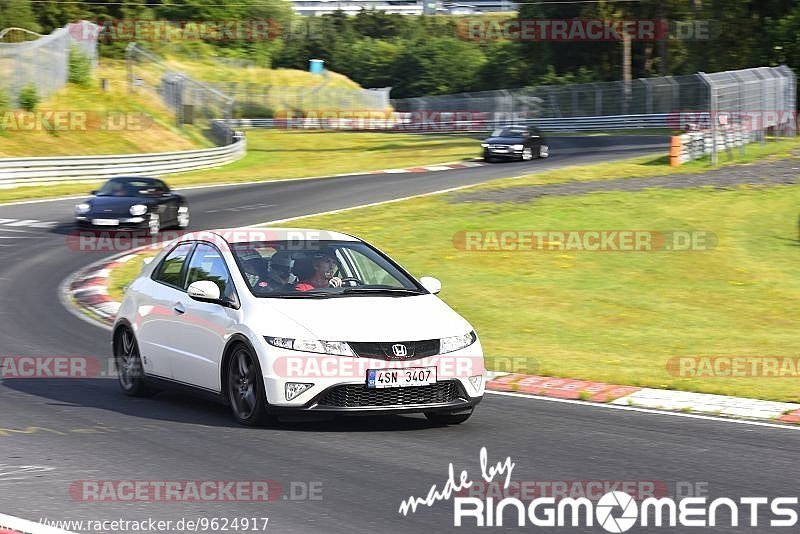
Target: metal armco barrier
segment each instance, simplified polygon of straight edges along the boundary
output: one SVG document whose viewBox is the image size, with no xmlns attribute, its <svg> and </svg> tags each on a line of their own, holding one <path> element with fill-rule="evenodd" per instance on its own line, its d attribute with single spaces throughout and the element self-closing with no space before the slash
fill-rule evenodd
<svg viewBox="0 0 800 534">
<path fill-rule="evenodd" d="M 238 160 L 246 154 L 246 140 L 242 132 L 233 133 L 232 144 L 206 149 L 157 153 L 91 156 L 12 158 L 0 159 L 0 187 L 13 187 L 29 185 L 40 185 L 45 183 L 95 181 L 115 176 L 161 175 L 216 167 Z"/>
<path fill-rule="evenodd" d="M 324 114 L 290 118 L 220 119 L 216 122 L 223 122 L 233 128 L 264 128 L 310 130 L 368 130 L 394 132 L 447 133 L 486 133 L 494 128 L 516 124 L 528 124 L 536 126 L 546 132 L 583 132 L 634 129 L 667 129 L 675 114 L 658 114 L 549 118 L 510 118 L 502 114 L 476 114 L 468 118 L 461 118 L 458 112 L 432 113 L 424 117 L 408 112 L 396 112 L 389 114 L 376 114 L 382 116 L 348 117 L 345 112 L 337 116 L 328 116 Z"/>
</svg>

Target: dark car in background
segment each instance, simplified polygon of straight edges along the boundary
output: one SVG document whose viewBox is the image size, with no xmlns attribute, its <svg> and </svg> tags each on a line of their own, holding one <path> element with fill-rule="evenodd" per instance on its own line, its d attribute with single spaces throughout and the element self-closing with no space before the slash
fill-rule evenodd
<svg viewBox="0 0 800 534">
<path fill-rule="evenodd" d="M 509 126 L 498 128 L 492 132 L 491 136 L 483 141 L 481 145 L 483 149 L 483 160 L 490 161 L 501 159 L 513 159 L 527 161 L 537 158 L 549 158 L 549 148 L 543 135 L 536 127 L 520 125 L 518 126 Z"/>
<path fill-rule="evenodd" d="M 153 235 L 158 234 L 161 229 L 171 227 L 183 229 L 188 227 L 190 219 L 190 211 L 185 198 L 172 192 L 162 180 L 149 177 L 116 177 L 109 180 L 100 188 L 92 192 L 92 197 L 76 205 L 75 210 L 75 222 L 80 227 L 110 230 L 119 229 L 131 230 L 142 229 Z"/>
</svg>

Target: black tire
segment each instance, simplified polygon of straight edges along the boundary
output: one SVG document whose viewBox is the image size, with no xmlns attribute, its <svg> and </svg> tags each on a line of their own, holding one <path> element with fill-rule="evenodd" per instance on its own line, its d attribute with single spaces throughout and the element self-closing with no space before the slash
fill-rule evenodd
<svg viewBox="0 0 800 534">
<path fill-rule="evenodd" d="M 270 419 L 267 412 L 267 403 L 262 374 L 256 357 L 248 346 L 239 343 L 234 349 L 228 361 L 228 368 L 226 390 L 228 399 L 234 416 L 239 423 L 246 426 L 257 426 L 267 423 Z"/>
<path fill-rule="evenodd" d="M 189 225 L 191 220 L 191 213 L 188 205 L 181 205 L 177 207 L 177 212 L 175 226 L 178 229 L 182 230 L 187 229 Z"/>
<path fill-rule="evenodd" d="M 148 223 L 148 234 L 152 236 L 156 236 L 160 233 L 161 229 L 161 221 L 159 213 L 150 213 L 150 219 Z"/>
<path fill-rule="evenodd" d="M 523 149 L 521 157 L 522 161 L 530 161 L 534 158 L 533 152 L 533 148 L 530 146 L 524 146 Z"/>
<path fill-rule="evenodd" d="M 470 408 L 467 412 L 460 412 L 456 414 L 451 413 L 431 412 L 425 413 L 426 418 L 433 423 L 441 425 L 455 425 L 460 424 L 468 420 L 472 415 L 474 411 L 474 408 Z"/>
<path fill-rule="evenodd" d="M 543 143 L 539 145 L 538 154 L 537 158 L 542 159 L 544 159 L 549 157 L 550 155 L 549 151 L 549 147 L 548 145 Z"/>
<path fill-rule="evenodd" d="M 147 386 L 137 342 L 133 333 L 128 327 L 122 327 L 115 336 L 113 345 L 115 363 L 118 373 L 118 381 L 124 394 L 135 397 L 145 397 L 153 394 L 154 390 Z"/>
</svg>

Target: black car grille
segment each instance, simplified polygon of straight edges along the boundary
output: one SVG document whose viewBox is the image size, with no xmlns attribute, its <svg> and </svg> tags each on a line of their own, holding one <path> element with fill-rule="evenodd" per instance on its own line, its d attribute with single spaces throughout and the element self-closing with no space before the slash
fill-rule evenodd
<svg viewBox="0 0 800 534">
<path fill-rule="evenodd" d="M 431 339 L 433 340 L 398 342 L 349 342 L 349 344 L 357 356 L 364 358 L 382 359 L 388 361 L 404 361 L 417 359 L 434 356 L 439 354 L 440 346 L 440 339 Z M 405 356 L 395 356 L 393 350 L 394 345 L 404 345 L 406 352 Z"/>
<path fill-rule="evenodd" d="M 462 390 L 456 381 L 443 381 L 431 385 L 396 388 L 370 389 L 363 385 L 346 385 L 336 386 L 327 391 L 317 405 L 341 408 L 360 408 L 401 406 L 427 404 L 443 404 L 452 402 L 463 398 Z"/>
</svg>

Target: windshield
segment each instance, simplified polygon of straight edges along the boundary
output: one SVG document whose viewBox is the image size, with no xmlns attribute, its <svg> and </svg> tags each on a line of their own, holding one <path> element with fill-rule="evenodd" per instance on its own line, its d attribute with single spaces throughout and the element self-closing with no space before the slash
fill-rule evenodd
<svg viewBox="0 0 800 534">
<path fill-rule="evenodd" d="M 493 131 L 491 137 L 525 137 L 528 133 L 526 129 L 518 127 L 506 127 L 504 128 L 498 128 Z"/>
<path fill-rule="evenodd" d="M 324 241 L 280 241 L 236 243 L 230 246 L 242 274 L 253 294 L 258 297 L 320 298 L 344 296 L 358 296 L 374 294 L 401 296 L 427 293 L 426 291 L 389 259 L 371 247 L 361 242 Z"/>
<path fill-rule="evenodd" d="M 107 182 L 97 191 L 96 196 L 140 197 L 158 196 L 168 191 L 165 184 L 157 180 L 135 179 L 112 179 Z"/>
</svg>

